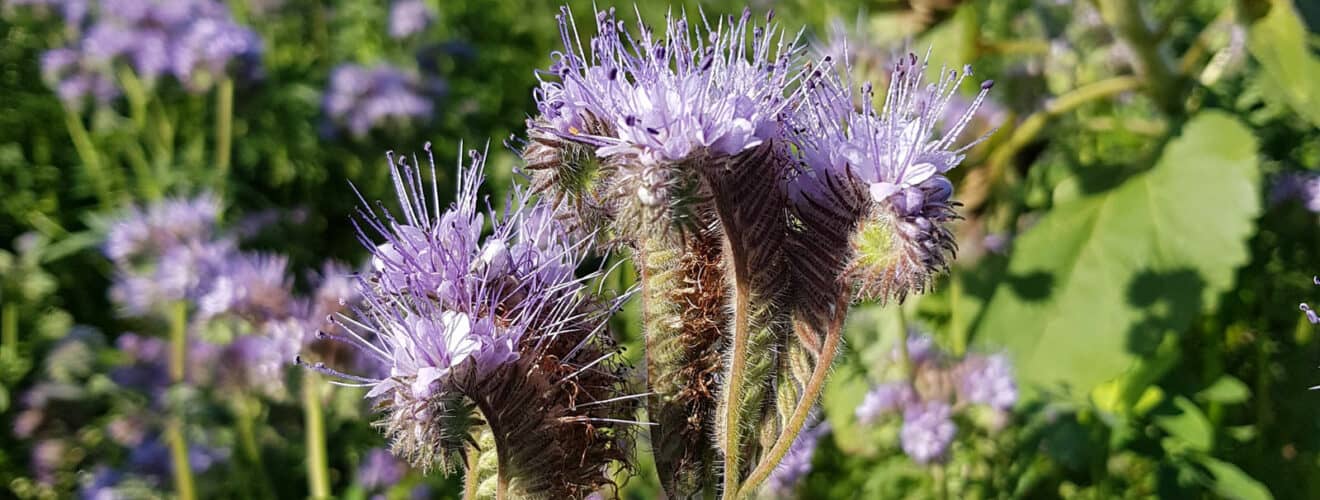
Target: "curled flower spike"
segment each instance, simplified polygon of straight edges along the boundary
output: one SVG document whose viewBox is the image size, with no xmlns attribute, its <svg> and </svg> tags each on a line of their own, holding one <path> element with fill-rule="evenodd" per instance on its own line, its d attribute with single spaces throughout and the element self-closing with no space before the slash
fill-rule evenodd
<svg viewBox="0 0 1320 500">
<path fill-rule="evenodd" d="M 924 292 L 936 274 L 946 269 L 957 244 L 944 224 L 957 217 L 952 184 L 944 175 L 964 160 L 964 152 L 986 136 L 958 145 L 993 83 L 982 82 L 979 95 L 949 124 L 944 122 L 959 87 L 971 71 L 969 67 L 959 71 L 942 71 L 936 84 L 925 83 L 926 62 L 911 54 L 897 63 L 881 108 L 876 110 L 870 85 L 864 85 L 855 95 L 849 82 L 832 71 L 814 75 L 795 129 L 803 171 L 789 184 L 790 197 L 799 216 L 809 228 L 826 228 L 831 235 L 847 234 L 851 255 L 837 256 L 825 265 L 843 266 L 846 278 L 862 298 L 902 300 L 907 294 Z M 837 255 L 837 251 L 826 245 L 837 242 L 821 240 L 819 248 L 808 249 Z M 861 111 L 854 110 L 853 103 L 860 98 Z"/>
<path fill-rule="evenodd" d="M 611 484 L 605 466 L 627 459 L 627 429 L 637 396 L 623 395 L 625 370 L 607 330 L 607 318 L 626 299 L 598 300 L 586 284 L 599 275 L 576 277 L 575 271 L 587 253 L 587 239 L 574 239 L 552 215 L 551 208 L 532 200 L 526 192 L 516 188 L 503 215 L 477 209 L 483 156 L 473 151 L 471 164 L 459 169 L 457 201 L 446 209 L 440 209 L 433 161 L 429 186 L 414 162 L 389 156 L 400 211 L 363 211 L 358 223 L 360 239 L 372 249 L 371 270 L 358 280 L 363 304 L 354 315 L 333 318 L 346 335 L 324 334 L 357 346 L 389 366 L 388 377 L 352 376 L 317 364 L 309 367 L 339 378 L 343 384 L 367 387 L 384 417 L 378 424 L 391 439 L 392 451 L 423 470 L 439 467 L 449 471 L 462 462 L 478 477 L 464 450 L 476 445 L 479 435 L 493 436 L 493 452 L 498 455 L 498 484 L 519 498 L 576 498 Z M 492 232 L 481 236 L 488 217 Z"/>
</svg>

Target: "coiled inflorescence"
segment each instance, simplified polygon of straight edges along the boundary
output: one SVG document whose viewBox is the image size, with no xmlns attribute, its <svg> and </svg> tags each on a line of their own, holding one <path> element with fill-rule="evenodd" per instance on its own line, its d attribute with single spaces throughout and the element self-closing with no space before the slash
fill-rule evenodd
<svg viewBox="0 0 1320 500">
<path fill-rule="evenodd" d="M 341 374 L 317 364 L 314 368 L 367 387 L 385 415 L 379 425 L 391 439 L 393 451 L 423 469 L 467 463 L 470 475 L 476 473 L 465 452 L 483 431 L 493 435 L 497 455 L 501 479 L 520 496 L 556 498 L 580 497 L 610 483 L 603 465 L 626 460 L 626 427 L 633 405 L 624 393 L 624 370 L 605 323 L 622 299 L 599 300 L 586 284 L 597 276 L 577 277 L 575 271 L 586 254 L 585 240 L 573 239 L 552 214 L 552 209 L 516 189 L 503 216 L 479 210 L 482 157 L 473 151 L 471 164 L 459 168 L 458 195 L 453 205 L 441 210 L 433 161 L 429 184 L 415 165 L 390 157 L 393 180 L 401 208 L 396 214 L 385 210 L 363 211 L 358 224 L 362 242 L 372 248 L 371 270 L 359 279 L 364 304 L 354 318 L 340 317 L 335 320 L 350 333 L 338 339 L 357 345 L 389 366 L 388 376 L 378 378 Z M 482 236 L 488 218 L 492 232 Z"/>
</svg>

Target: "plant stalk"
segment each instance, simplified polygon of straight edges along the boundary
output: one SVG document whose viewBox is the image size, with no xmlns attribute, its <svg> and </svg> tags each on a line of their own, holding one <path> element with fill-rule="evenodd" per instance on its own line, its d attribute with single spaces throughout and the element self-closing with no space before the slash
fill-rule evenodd
<svg viewBox="0 0 1320 500">
<path fill-rule="evenodd" d="M 67 128 L 77 154 L 82 162 L 87 175 L 91 180 L 97 196 L 103 207 L 108 208 L 113 205 L 109 182 L 102 165 L 100 157 L 80 116 L 66 108 L 64 113 Z"/>
<path fill-rule="evenodd" d="M 0 310 L 0 338 L 0 352 L 2 352 L 5 359 L 16 359 L 17 353 L 18 311 L 17 304 L 10 302 L 5 302 L 2 310 Z"/>
<path fill-rule="evenodd" d="M 734 332 L 731 349 L 729 377 L 724 381 L 728 389 L 724 420 L 724 466 L 723 489 L 725 498 L 730 498 L 738 489 L 740 435 L 742 390 L 747 354 L 747 346 L 750 333 L 749 322 L 750 294 L 747 274 L 741 253 L 736 249 L 729 253 L 734 267 L 735 294 L 734 301 Z"/>
<path fill-rule="evenodd" d="M 306 443 L 308 462 L 308 483 L 311 497 L 315 499 L 330 499 L 328 463 L 325 434 L 325 426 L 321 400 L 322 377 L 319 373 L 303 371 L 303 400 L 306 434 Z"/>
<path fill-rule="evenodd" d="M 849 294 L 845 292 L 840 295 L 833 320 L 828 330 L 817 362 L 791 417 L 778 437 L 769 453 L 765 455 L 734 498 L 750 496 L 778 465 L 800 433 L 811 411 L 823 390 L 831 366 L 837 354 L 842 335 L 842 327 L 847 314 Z"/>
<path fill-rule="evenodd" d="M 221 186 L 227 182 L 231 159 L 232 139 L 232 129 L 234 98 L 234 84 L 232 78 L 226 77 L 220 81 L 217 88 L 216 141 L 216 156 L 215 165 L 219 173 Z"/>
<path fill-rule="evenodd" d="M 175 488 L 180 500 L 192 500 L 196 497 L 187 441 L 183 430 L 184 418 L 181 411 L 176 410 L 168 425 L 167 434 L 171 455 Z M 186 376 L 187 328 L 187 302 L 180 300 L 171 306 L 169 321 L 169 337 L 171 349 L 169 361 L 169 374 L 173 387 L 184 383 Z"/>
</svg>

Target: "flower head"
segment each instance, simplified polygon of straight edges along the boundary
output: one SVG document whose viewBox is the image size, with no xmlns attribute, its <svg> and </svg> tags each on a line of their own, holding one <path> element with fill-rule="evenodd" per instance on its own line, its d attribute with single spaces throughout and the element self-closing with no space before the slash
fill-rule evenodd
<svg viewBox="0 0 1320 500">
<path fill-rule="evenodd" d="M 860 423 L 865 424 L 873 423 L 880 418 L 892 413 L 900 413 L 907 404 L 916 400 L 917 396 L 909 383 L 903 382 L 890 382 L 875 386 L 866 394 L 862 402 L 855 410 L 856 417 Z"/>
<path fill-rule="evenodd" d="M 956 244 L 944 224 L 956 217 L 952 183 L 944 175 L 963 160 L 965 151 L 980 140 L 958 146 L 964 131 L 974 118 L 993 82 L 983 82 L 980 92 L 949 125 L 946 117 L 960 85 L 971 70 L 943 72 L 937 84 L 925 84 L 926 63 L 912 55 L 897 61 L 882 108 L 876 109 L 869 83 L 855 95 L 849 82 L 834 72 L 813 74 L 803 112 L 798 113 L 795 139 L 804 169 L 789 185 L 790 195 L 799 215 L 812 227 L 850 227 L 852 256 L 846 260 L 848 278 L 863 298 L 902 299 L 909 293 L 924 291 L 934 276 L 945 269 Z M 860 98 L 862 109 L 856 112 L 853 103 Z"/>
<path fill-rule="evenodd" d="M 1008 358 L 1003 354 L 987 355 L 968 355 L 956 369 L 958 395 L 961 400 L 970 403 L 987 405 L 997 410 L 1006 411 L 1011 409 L 1017 401 L 1018 395 L 1017 387 Z"/>
<path fill-rule="evenodd" d="M 544 121 L 536 126 L 563 139 L 597 146 L 600 156 L 633 155 L 645 162 L 678 162 L 704 152 L 716 156 L 732 156 L 782 135 L 781 115 L 791 102 L 785 94 L 795 71 L 795 41 L 769 22 L 758 26 L 750 22 L 751 10 L 745 10 L 740 18 L 717 19 L 713 25 L 704 18 L 690 25 L 686 16 L 668 18 L 663 38 L 657 39 L 650 30 L 644 30 L 635 38 L 626 32 L 612 9 L 596 13 L 598 34 L 590 39 L 590 54 L 583 52 L 572 16 L 564 9 L 558 17 L 565 52 L 553 54 L 555 61 L 534 96 Z"/>
<path fill-rule="evenodd" d="M 904 452 L 916 462 L 923 465 L 944 460 L 958 428 L 952 420 L 952 410 L 948 404 L 940 401 L 927 401 L 907 406 L 905 411 L 903 424 L 900 433 L 900 441 Z"/>
<path fill-rule="evenodd" d="M 482 156 L 472 151 L 472 163 L 459 171 L 457 200 L 443 211 L 438 204 L 433 161 L 429 187 L 414 163 L 388 156 L 401 209 L 394 213 L 362 213 L 359 229 L 362 240 L 373 248 L 370 272 L 358 281 L 363 300 L 355 318 L 340 316 L 335 322 L 347 332 L 340 340 L 356 345 L 390 367 L 387 378 L 343 374 L 318 364 L 311 367 L 368 388 L 386 415 L 380 425 L 392 439 L 392 450 L 419 468 L 452 467 L 470 441 L 473 426 L 489 426 L 520 490 L 558 497 L 579 497 L 609 482 L 603 467 L 608 461 L 624 459 L 624 429 L 618 428 L 629 416 L 632 398 L 617 396 L 625 379 L 604 322 L 620 301 L 598 302 L 585 285 L 592 276 L 578 278 L 574 272 L 586 254 L 586 240 L 573 239 L 547 208 L 516 187 L 504 214 L 479 210 L 478 190 L 482 182 Z M 488 219 L 491 232 L 481 234 Z"/>
<path fill-rule="evenodd" d="M 372 129 L 393 121 L 401 122 L 420 121 L 425 119 L 432 113 L 433 102 L 422 94 L 416 78 L 398 69 L 383 65 L 371 68 L 350 64 L 338 66 L 333 72 L 323 103 L 323 108 L 331 120 L 345 127 L 355 136 L 363 136 Z"/>
</svg>

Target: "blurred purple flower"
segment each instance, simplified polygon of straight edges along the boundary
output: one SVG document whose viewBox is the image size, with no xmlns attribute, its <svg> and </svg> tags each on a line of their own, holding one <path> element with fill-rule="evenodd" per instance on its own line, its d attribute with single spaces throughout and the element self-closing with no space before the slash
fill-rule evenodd
<svg viewBox="0 0 1320 500">
<path fill-rule="evenodd" d="M 406 38 L 421 32 L 426 29 L 435 18 L 435 14 L 424 0 L 396 0 L 392 3 L 389 15 L 389 33 L 391 37 L 398 39 Z"/>
<path fill-rule="evenodd" d="M 86 60 L 81 53 L 67 48 L 59 48 L 47 51 L 42 55 L 41 64 L 43 79 L 53 87 L 59 99 L 72 109 L 80 109 L 89 98 L 100 104 L 105 104 L 119 95 L 119 91 L 111 77 Z"/>
<path fill-rule="evenodd" d="M 791 497 L 794 489 L 811 470 L 813 457 L 821 437 L 830 432 L 831 428 L 828 422 L 820 422 L 800 432 L 779 464 L 767 479 L 766 488 L 772 495 L 784 497 Z"/>
<path fill-rule="evenodd" d="M 902 428 L 900 432 L 900 442 L 905 453 L 916 462 L 923 465 L 944 460 L 949 447 L 954 438 L 957 428 L 952 419 L 952 411 L 948 404 L 938 401 L 926 401 L 906 406 Z"/>
<path fill-rule="evenodd" d="M 345 127 L 355 136 L 363 136 L 372 129 L 392 121 L 405 122 L 425 120 L 432 114 L 433 102 L 419 92 L 419 85 L 415 78 L 394 67 L 382 65 L 371 68 L 350 64 L 338 66 L 332 73 L 323 103 L 323 109 L 331 120 Z"/>
<path fill-rule="evenodd" d="M 956 386 L 960 399 L 968 403 L 986 405 L 997 410 L 1008 411 L 1017 403 L 1018 391 L 1008 358 L 1004 354 L 986 355 L 969 355 L 955 368 Z"/>
<path fill-rule="evenodd" d="M 48 439 L 37 442 L 32 448 L 30 462 L 32 475 L 39 483 L 48 484 L 54 484 L 56 474 L 59 470 L 67 454 L 68 446 L 63 440 L 55 439 Z"/>
<path fill-rule="evenodd" d="M 356 479 L 358 485 L 369 492 L 388 489 L 402 480 L 407 473 L 408 467 L 403 461 L 393 456 L 388 450 L 381 448 L 375 448 L 367 451 L 362 460 L 357 470 Z"/>
<path fill-rule="evenodd" d="M 1272 202 L 1277 204 L 1293 200 L 1298 201 L 1310 211 L 1320 213 L 1320 174 L 1308 172 L 1285 172 L 1275 176 L 1272 182 L 1270 196 Z"/>
<path fill-rule="evenodd" d="M 256 33 L 225 18 L 204 18 L 192 23 L 174 42 L 172 68 L 176 78 L 191 89 L 202 90 L 231 71 L 235 65 L 243 65 L 248 72 L 257 65 L 262 49 L 261 41 Z"/>
<path fill-rule="evenodd" d="M 110 224 L 103 249 L 108 258 L 116 262 L 129 260 L 149 253 L 154 255 L 163 253 L 180 244 L 208 239 L 214 235 L 222 208 L 219 198 L 209 193 L 192 198 L 170 198 L 146 207 L 131 206 Z"/>
<path fill-rule="evenodd" d="M 888 382 L 873 387 L 865 396 L 862 403 L 855 409 L 855 415 L 859 422 L 865 425 L 870 424 L 889 414 L 902 412 L 907 405 L 917 400 L 917 396 L 908 383 L 904 382 Z"/>
</svg>

